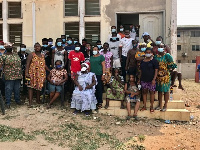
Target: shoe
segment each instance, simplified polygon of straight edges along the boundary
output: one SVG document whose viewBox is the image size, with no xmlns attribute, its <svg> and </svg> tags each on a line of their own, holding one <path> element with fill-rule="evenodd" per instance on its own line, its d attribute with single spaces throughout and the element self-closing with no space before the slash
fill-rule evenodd
<svg viewBox="0 0 200 150">
<path fill-rule="evenodd" d="M 85 116 L 90 116 L 90 113 L 89 112 L 85 112 Z"/>
<path fill-rule="evenodd" d="M 73 115 L 77 115 L 78 111 L 76 109 L 73 113 Z"/>
<path fill-rule="evenodd" d="M 137 121 L 139 121 L 139 117 L 138 119 L 137 115 L 134 115 L 133 118 Z"/>
<path fill-rule="evenodd" d="M 127 116 L 126 119 L 126 120 L 130 120 L 131 118 L 131 116 Z"/>
<path fill-rule="evenodd" d="M 4 105 L 6 106 L 6 109 L 10 109 L 10 105 L 8 104 Z"/>
<path fill-rule="evenodd" d="M 18 105 L 22 105 L 21 101 L 15 103 Z"/>
</svg>

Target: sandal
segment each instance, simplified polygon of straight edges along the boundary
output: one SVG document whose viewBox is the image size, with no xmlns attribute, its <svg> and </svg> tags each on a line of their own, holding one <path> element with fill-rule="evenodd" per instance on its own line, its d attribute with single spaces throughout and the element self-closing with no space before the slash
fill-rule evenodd
<svg viewBox="0 0 200 150">
<path fill-rule="evenodd" d="M 141 111 L 148 110 L 145 108 L 147 107 L 141 107 L 143 108 L 139 110 Z"/>
<path fill-rule="evenodd" d="M 50 109 L 51 107 L 51 105 L 49 103 L 47 106 L 47 109 Z"/>
<path fill-rule="evenodd" d="M 162 107 L 164 108 L 159 111 L 165 112 L 167 109 L 166 107 Z"/>
<path fill-rule="evenodd" d="M 131 118 L 131 116 L 127 116 L 126 119 L 126 120 L 130 120 Z"/>
<path fill-rule="evenodd" d="M 100 104 L 102 103 L 98 104 L 97 108 L 100 109 L 102 108 L 102 104 Z"/>
<path fill-rule="evenodd" d="M 109 106 L 110 105 L 105 105 L 104 107 L 106 110 Z"/>
<path fill-rule="evenodd" d="M 153 107 L 150 107 L 150 113 L 153 113 L 154 111 Z"/>
<path fill-rule="evenodd" d="M 133 115 L 133 118 L 137 121 L 139 121 L 139 117 L 138 119 L 137 115 Z"/>
<path fill-rule="evenodd" d="M 161 110 L 160 106 L 158 106 L 154 109 L 157 110 Z"/>
</svg>

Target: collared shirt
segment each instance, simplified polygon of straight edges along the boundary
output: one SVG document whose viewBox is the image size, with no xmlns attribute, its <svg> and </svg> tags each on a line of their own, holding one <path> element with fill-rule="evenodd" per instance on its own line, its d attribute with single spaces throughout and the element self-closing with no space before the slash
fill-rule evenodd
<svg viewBox="0 0 200 150">
<path fill-rule="evenodd" d="M 127 54 L 129 50 L 133 48 L 132 41 L 135 39 L 131 38 L 124 38 L 120 40 L 120 45 L 118 46 L 122 47 L 122 55 L 126 57 L 127 57 Z"/>
</svg>

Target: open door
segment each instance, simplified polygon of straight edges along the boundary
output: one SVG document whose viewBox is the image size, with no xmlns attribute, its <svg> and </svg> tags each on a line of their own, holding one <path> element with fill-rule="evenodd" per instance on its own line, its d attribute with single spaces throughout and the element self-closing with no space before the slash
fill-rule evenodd
<svg viewBox="0 0 200 150">
<path fill-rule="evenodd" d="M 144 32 L 148 32 L 153 40 L 157 40 L 155 39 L 159 36 L 162 36 L 163 37 L 164 26 L 163 23 L 163 17 L 162 13 L 150 13 L 146 14 L 139 14 L 139 18 L 140 30 L 140 39 L 141 37 Z"/>
</svg>

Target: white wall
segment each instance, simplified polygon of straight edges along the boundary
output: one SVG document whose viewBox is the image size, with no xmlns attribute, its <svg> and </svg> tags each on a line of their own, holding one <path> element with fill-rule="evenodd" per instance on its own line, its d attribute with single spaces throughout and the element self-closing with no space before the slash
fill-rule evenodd
<svg viewBox="0 0 200 150">
<path fill-rule="evenodd" d="M 182 73 L 182 78 L 185 79 L 195 79 L 196 65 L 196 63 L 179 63 L 177 64 L 178 68 L 177 71 Z"/>
</svg>

